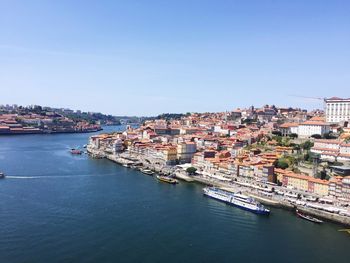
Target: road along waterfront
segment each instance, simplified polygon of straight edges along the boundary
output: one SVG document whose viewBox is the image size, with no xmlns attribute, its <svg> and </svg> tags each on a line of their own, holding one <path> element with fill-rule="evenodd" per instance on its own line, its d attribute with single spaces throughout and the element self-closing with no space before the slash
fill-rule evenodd
<svg viewBox="0 0 350 263">
<path fill-rule="evenodd" d="M 158 165 L 147 162 L 145 156 L 141 155 L 131 154 L 127 151 L 122 153 L 107 153 L 103 150 L 97 149 L 88 145 L 88 151 L 90 155 L 100 158 L 105 158 L 122 165 L 126 164 L 132 166 L 133 163 L 141 163 L 145 167 L 159 173 L 168 174 L 182 180 L 189 182 L 197 182 L 206 185 L 212 185 L 231 192 L 241 192 L 254 198 L 260 202 L 266 205 L 282 208 L 293 211 L 297 209 L 305 213 L 322 218 L 324 220 L 348 226 L 350 226 L 350 216 L 346 216 L 316 209 L 312 207 L 308 207 L 306 202 L 299 201 L 298 198 L 293 198 L 276 194 L 276 193 L 281 192 L 288 194 L 285 188 L 275 185 L 273 186 L 274 190 L 270 192 L 264 192 L 265 189 L 272 189 L 271 185 L 264 184 L 246 180 L 221 180 L 206 173 L 198 173 L 194 176 L 190 176 L 182 169 L 178 166 Z M 297 191 L 297 194 L 308 194 L 303 192 Z"/>
</svg>

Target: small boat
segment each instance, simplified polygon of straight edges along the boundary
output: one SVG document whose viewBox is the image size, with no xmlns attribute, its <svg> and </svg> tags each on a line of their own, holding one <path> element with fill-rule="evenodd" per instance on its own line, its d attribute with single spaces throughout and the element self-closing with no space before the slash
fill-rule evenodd
<svg viewBox="0 0 350 263">
<path fill-rule="evenodd" d="M 142 164 L 138 163 L 133 163 L 132 165 L 131 163 L 131 168 L 138 170 L 141 170 L 142 168 Z"/>
<path fill-rule="evenodd" d="M 5 178 L 5 174 L 1 172 L 0 175 L 0 179 L 4 179 Z"/>
<path fill-rule="evenodd" d="M 156 176 L 159 181 L 165 182 L 171 184 L 176 184 L 178 183 L 178 179 L 177 181 L 176 179 L 165 176 L 157 175 L 159 176 Z"/>
<path fill-rule="evenodd" d="M 141 169 L 140 171 L 145 174 L 153 176 L 151 175 L 154 175 L 154 172 L 148 169 Z"/>
<path fill-rule="evenodd" d="M 80 155 L 84 152 L 78 149 L 74 149 L 74 148 L 70 150 L 70 152 L 71 154 Z"/>
<path fill-rule="evenodd" d="M 319 224 L 324 222 L 323 221 L 319 219 L 313 217 L 302 213 L 303 212 L 299 212 L 297 209 L 296 212 L 297 216 L 303 219 L 311 222 Z"/>
<path fill-rule="evenodd" d="M 82 148 L 87 148 L 87 144 L 86 144 L 82 146 L 84 147 Z"/>
<path fill-rule="evenodd" d="M 337 231 L 341 232 L 345 232 L 349 234 L 350 234 L 350 229 L 341 229 Z"/>
<path fill-rule="evenodd" d="M 129 168 L 130 167 L 129 164 L 123 164 L 124 167 Z"/>
</svg>

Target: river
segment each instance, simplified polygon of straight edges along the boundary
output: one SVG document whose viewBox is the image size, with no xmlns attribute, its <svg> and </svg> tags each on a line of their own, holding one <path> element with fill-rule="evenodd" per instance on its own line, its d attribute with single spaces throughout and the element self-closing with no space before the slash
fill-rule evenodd
<svg viewBox="0 0 350 263">
<path fill-rule="evenodd" d="M 158 182 L 154 178 L 105 160 L 90 159 L 87 155 L 74 156 L 69 153 L 69 149 L 86 144 L 91 134 L 58 134 L 46 135 L 0 136 L 0 171 L 6 172 L 7 178 L 0 181 L 0 263 L 46 262 L 241 262 L 349 262 L 350 235 L 338 231 L 341 227 L 329 223 L 318 225 L 297 218 L 290 212 L 273 208 L 269 217 L 259 216 L 204 197 L 202 193 L 202 188 L 199 184 L 181 182 L 176 186 Z M 119 130 L 124 127 L 107 127 L 106 131 Z"/>
</svg>

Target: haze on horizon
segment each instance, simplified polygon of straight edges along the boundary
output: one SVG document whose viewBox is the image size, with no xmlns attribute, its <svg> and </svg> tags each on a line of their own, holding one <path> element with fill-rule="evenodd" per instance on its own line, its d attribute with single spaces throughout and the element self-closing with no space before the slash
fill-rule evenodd
<svg viewBox="0 0 350 263">
<path fill-rule="evenodd" d="M 0 104 L 39 105 L 95 111 L 117 115 L 154 115 L 166 112 L 198 112 L 231 110 L 236 107 L 257 106 L 268 104 L 306 108 L 322 108 L 322 101 L 292 96 L 297 95 L 308 97 L 349 97 L 350 77 L 350 1 L 192 1 L 0 1 Z"/>
</svg>

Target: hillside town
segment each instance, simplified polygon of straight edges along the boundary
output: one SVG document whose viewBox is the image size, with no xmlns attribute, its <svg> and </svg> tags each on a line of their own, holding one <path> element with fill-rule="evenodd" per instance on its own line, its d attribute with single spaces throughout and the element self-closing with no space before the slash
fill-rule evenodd
<svg viewBox="0 0 350 263">
<path fill-rule="evenodd" d="M 14 105 L 0 105 L 0 135 L 9 135 L 32 134 L 59 133 L 76 133 L 93 132 L 102 130 L 99 119 L 98 121 L 79 117 L 82 113 L 79 111 L 75 111 L 68 109 L 54 109 L 47 107 L 43 107 L 36 105 L 25 107 Z"/>
<path fill-rule="evenodd" d="M 333 98 L 325 99 L 325 109 L 310 111 L 294 108 L 279 108 L 272 105 L 266 105 L 260 108 L 238 108 L 231 111 L 215 113 L 190 113 L 176 119 L 159 119 L 146 121 L 137 128 L 128 127 L 122 132 L 94 135 L 90 137 L 88 148 L 90 155 L 97 158 L 106 158 L 130 167 L 144 167 L 165 175 L 189 181 L 195 181 L 233 191 L 239 190 L 247 193 L 263 203 L 290 208 L 294 207 L 333 221 L 350 224 L 350 125 L 350 99 Z"/>
</svg>

